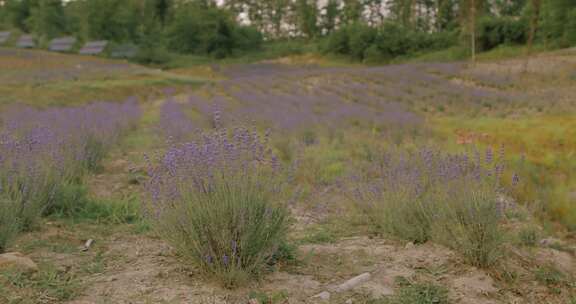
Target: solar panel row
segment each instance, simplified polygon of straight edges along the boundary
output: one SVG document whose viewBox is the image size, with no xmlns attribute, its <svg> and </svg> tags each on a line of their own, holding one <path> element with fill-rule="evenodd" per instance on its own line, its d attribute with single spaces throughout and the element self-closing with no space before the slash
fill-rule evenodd
<svg viewBox="0 0 576 304">
<path fill-rule="evenodd" d="M 63 37 L 61 38 L 57 38 L 52 40 L 49 45 L 49 50 L 52 51 L 63 52 L 67 52 L 71 50 L 75 44 L 76 42 L 76 38 L 72 37 Z"/>
<path fill-rule="evenodd" d="M 3 44 L 7 42 L 11 35 L 11 32 L 0 32 L 0 44 Z"/>
<path fill-rule="evenodd" d="M 17 42 L 16 46 L 20 48 L 33 48 L 37 45 L 36 44 L 32 35 L 22 35 Z"/>
<path fill-rule="evenodd" d="M 108 44 L 108 41 L 90 41 L 92 42 L 88 42 L 80 49 L 79 54 L 84 55 L 97 55 L 103 53 L 106 48 Z"/>
<path fill-rule="evenodd" d="M 51 51 L 62 52 L 68 52 L 72 50 L 77 41 L 76 37 L 60 37 L 52 40 L 47 48 Z M 77 52 L 81 55 L 98 55 L 103 53 L 109 46 L 109 42 L 105 40 L 98 41 L 89 41 Z M 131 58 L 136 56 L 139 50 L 137 46 L 133 44 L 123 44 L 113 47 L 109 55 L 114 58 Z M 31 35 L 21 35 L 15 44 L 19 48 L 33 48 L 37 46 L 33 36 Z M 0 32 L 0 44 L 6 43 L 11 36 L 11 32 Z"/>
</svg>

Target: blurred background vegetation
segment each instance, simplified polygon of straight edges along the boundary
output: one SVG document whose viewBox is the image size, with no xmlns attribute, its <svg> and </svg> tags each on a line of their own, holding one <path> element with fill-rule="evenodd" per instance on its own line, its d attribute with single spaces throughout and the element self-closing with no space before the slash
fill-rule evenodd
<svg viewBox="0 0 576 304">
<path fill-rule="evenodd" d="M 206 56 L 210 58 L 238 58 L 259 59 L 306 53 L 330 54 L 348 60 L 370 63 L 388 62 L 398 58 L 419 56 L 425 53 L 441 52 L 440 59 L 464 59 L 477 52 L 489 51 L 500 46 L 534 44 L 550 49 L 576 46 L 576 2 L 569 0 L 436 0 L 218 0 L 2 0 L 0 4 L 0 30 L 12 30 L 34 34 L 41 44 L 55 37 L 70 35 L 77 37 L 80 41 L 105 40 L 120 44 L 131 43 L 141 47 L 136 60 L 142 63 L 162 66 L 187 63 L 181 55 Z M 190 62 L 198 62 L 193 56 Z"/>
</svg>

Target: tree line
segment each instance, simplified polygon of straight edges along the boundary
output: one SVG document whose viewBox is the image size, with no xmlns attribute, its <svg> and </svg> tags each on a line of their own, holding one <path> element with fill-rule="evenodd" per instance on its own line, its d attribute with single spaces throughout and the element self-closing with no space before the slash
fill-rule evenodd
<svg viewBox="0 0 576 304">
<path fill-rule="evenodd" d="M 103 39 L 118 42 L 132 42 L 151 52 L 150 58 L 163 51 L 224 57 L 259 48 L 263 41 L 292 40 L 318 43 L 320 51 L 344 55 L 359 60 L 380 60 L 420 52 L 447 48 L 453 46 L 464 46 L 473 53 L 488 50 L 503 44 L 524 44 L 543 43 L 550 47 L 566 47 L 576 44 L 576 1 L 572 0 L 226 0 L 222 2 L 214 0 L 0 0 L 0 27 L 34 33 L 41 41 L 64 35 L 73 35 L 83 40 Z"/>
</svg>

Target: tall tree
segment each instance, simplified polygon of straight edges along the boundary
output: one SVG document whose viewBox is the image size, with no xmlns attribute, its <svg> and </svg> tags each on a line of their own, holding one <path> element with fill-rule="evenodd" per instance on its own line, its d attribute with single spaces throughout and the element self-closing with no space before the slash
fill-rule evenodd
<svg viewBox="0 0 576 304">
<path fill-rule="evenodd" d="M 362 19 L 363 11 L 364 8 L 360 0 L 342 0 L 343 2 L 343 8 L 341 12 L 342 18 L 344 23 L 348 24 L 355 23 L 361 20 Z"/>
<path fill-rule="evenodd" d="M 161 26 L 164 27 L 169 17 L 170 12 L 173 4 L 171 0 L 153 0 L 154 2 L 155 16 L 159 21 Z"/>
<path fill-rule="evenodd" d="M 542 4 L 541 0 L 531 0 L 531 12 L 530 25 L 528 37 L 525 62 L 523 67 L 523 71 L 528 72 L 529 58 L 532 52 L 533 44 L 538 26 L 538 21 L 540 17 L 541 4 Z"/>
<path fill-rule="evenodd" d="M 477 13 L 476 0 L 470 0 L 470 30 L 471 48 L 471 52 L 472 62 L 475 63 L 476 61 L 476 21 L 477 19 L 476 15 Z"/>
<path fill-rule="evenodd" d="M 322 26 L 325 33 L 328 34 L 334 31 L 336 28 L 340 11 L 340 2 L 337 0 L 328 0 L 323 10 L 322 19 Z"/>
<path fill-rule="evenodd" d="M 43 38 L 50 39 L 55 37 L 67 31 L 66 26 L 67 26 L 66 17 L 64 10 L 63 2 L 60 0 L 45 0 L 39 2 L 37 6 L 31 8 L 30 16 L 26 19 L 27 28 Z"/>
<path fill-rule="evenodd" d="M 298 17 L 299 30 L 302 34 L 308 38 L 314 38 L 318 33 L 318 7 L 316 1 L 304 0 L 296 0 L 296 9 Z"/>
</svg>

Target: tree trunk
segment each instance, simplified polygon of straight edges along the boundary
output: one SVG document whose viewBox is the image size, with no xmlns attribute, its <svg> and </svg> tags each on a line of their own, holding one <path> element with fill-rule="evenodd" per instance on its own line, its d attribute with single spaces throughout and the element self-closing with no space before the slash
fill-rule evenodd
<svg viewBox="0 0 576 304">
<path fill-rule="evenodd" d="M 532 13 L 528 38 L 524 64 L 523 69 L 524 74 L 528 71 L 528 67 L 530 58 L 532 52 L 533 44 L 538 25 L 540 11 L 541 5 L 541 0 L 532 0 Z"/>
<path fill-rule="evenodd" d="M 476 0 L 470 0 L 470 25 L 471 47 L 471 54 L 472 64 L 475 65 L 476 63 Z"/>
</svg>

